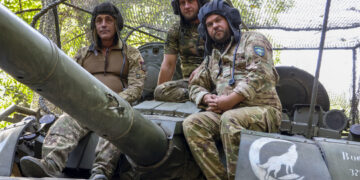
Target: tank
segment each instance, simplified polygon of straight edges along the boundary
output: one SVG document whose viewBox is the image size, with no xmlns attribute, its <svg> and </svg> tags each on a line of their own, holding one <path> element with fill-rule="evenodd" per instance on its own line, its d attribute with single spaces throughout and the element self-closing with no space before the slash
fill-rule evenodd
<svg viewBox="0 0 360 180">
<path fill-rule="evenodd" d="M 192 157 L 182 132 L 182 122 L 188 115 L 201 111 L 192 102 L 174 103 L 145 100 L 133 107 L 84 70 L 60 50 L 49 40 L 33 29 L 0 4 L 0 68 L 62 109 L 94 132 L 81 140 L 78 146 L 70 155 L 64 173 L 64 178 L 87 178 L 94 158 L 94 150 L 99 136 L 106 138 L 124 153 L 120 160 L 115 178 L 127 179 L 205 179 Z M 281 79 L 276 88 L 284 108 L 282 121 L 279 133 L 270 134 L 246 130 L 242 132 L 236 175 L 236 179 L 270 180 L 275 179 L 360 179 L 360 143 L 356 141 L 360 135 L 359 126 L 355 125 L 350 128 L 350 136 L 341 133 L 348 125 L 348 120 L 341 110 L 329 110 L 329 99 L 325 88 L 320 84 L 314 113 L 310 115 L 310 104 L 312 84 L 314 77 L 308 73 L 295 67 L 276 67 Z M 50 125 L 58 118 L 50 113 L 42 116 L 32 110 L 13 105 L 0 114 L 0 120 L 14 121 L 13 125 L 0 130 L 0 177 L 21 176 L 21 171 L 18 166 L 20 157 L 28 155 L 40 158 L 42 142 Z M 146 62 L 161 61 L 155 49 L 161 49 L 162 44 L 149 44 L 140 48 Z M 8 117 L 13 112 L 18 114 L 13 117 Z M 306 134 L 311 134 L 311 138 L 305 138 Z M 154 52 L 145 56 L 148 50 Z M 147 83 L 154 86 L 154 80 Z M 313 120 L 309 127 L 309 119 Z M 99 124 L 99 119 L 104 121 Z"/>
</svg>

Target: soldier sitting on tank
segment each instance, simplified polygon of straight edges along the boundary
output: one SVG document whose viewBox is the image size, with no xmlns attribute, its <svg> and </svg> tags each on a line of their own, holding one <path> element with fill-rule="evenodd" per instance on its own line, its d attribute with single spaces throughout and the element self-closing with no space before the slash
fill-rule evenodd
<svg viewBox="0 0 360 180">
<path fill-rule="evenodd" d="M 241 19 L 239 11 L 221 0 L 215 0 L 206 4 L 200 9 L 198 17 L 200 21 L 199 30 L 200 36 L 205 38 L 205 49 L 206 57 L 190 84 L 189 97 L 200 107 L 206 108 L 206 111 L 191 115 L 184 120 L 183 125 L 183 131 L 192 153 L 197 163 L 208 180 L 215 179 L 234 179 L 240 141 L 240 134 L 242 129 L 247 129 L 266 132 L 277 132 L 281 119 L 281 104 L 275 88 L 278 76 L 273 64 L 272 55 L 272 49 L 271 45 L 264 35 L 256 32 L 247 32 L 241 33 L 240 28 Z M 226 169 L 220 160 L 219 153 L 214 142 L 221 139 L 226 157 Z M 212 93 L 215 89 L 216 95 Z"/>
<path fill-rule="evenodd" d="M 126 44 L 120 38 L 120 32 L 123 27 L 123 20 L 119 10 L 112 3 L 102 3 L 93 9 L 91 23 L 91 28 L 93 35 L 93 42 L 89 47 L 85 47 L 80 50 L 75 58 L 78 63 L 95 77 L 115 92 L 121 97 L 131 103 L 139 99 L 142 92 L 145 76 L 141 66 L 143 60 L 140 53 L 137 49 Z M 42 159 L 38 159 L 28 156 L 21 159 L 20 163 L 23 174 L 32 177 L 44 177 L 48 176 L 59 177 L 64 168 L 69 154 L 77 145 L 82 138 L 89 133 L 89 130 L 66 114 L 64 114 L 53 124 L 45 138 L 42 151 Z M 96 148 L 96 156 L 92 171 L 91 179 L 111 179 L 113 172 L 115 169 L 121 152 L 113 145 L 105 139 L 100 138 Z"/>
<path fill-rule="evenodd" d="M 178 102 L 184 102 L 189 100 L 188 93 L 188 83 L 192 78 L 196 71 L 196 68 L 200 65 L 203 60 L 204 50 L 204 41 L 199 37 L 197 29 L 199 22 L 197 17 L 200 7 L 210 0 L 172 0 L 171 3 L 174 14 L 179 15 L 180 17 L 180 21 L 175 22 L 170 28 L 167 34 L 164 51 L 164 58 L 160 70 L 157 85 L 154 92 L 154 98 L 159 101 Z M 175 81 L 171 81 L 175 72 L 178 56 L 180 56 L 181 68 L 183 79 Z"/>
</svg>

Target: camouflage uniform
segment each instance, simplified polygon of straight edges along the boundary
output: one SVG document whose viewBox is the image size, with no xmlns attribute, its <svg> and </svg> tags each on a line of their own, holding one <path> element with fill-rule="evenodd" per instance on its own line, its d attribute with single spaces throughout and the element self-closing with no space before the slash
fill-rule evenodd
<svg viewBox="0 0 360 180">
<path fill-rule="evenodd" d="M 154 92 L 154 96 L 156 100 L 166 101 L 181 102 L 188 100 L 188 79 L 192 72 L 201 64 L 203 60 L 204 48 L 204 43 L 203 39 L 200 39 L 197 29 L 198 24 L 195 25 L 191 24 L 186 24 L 182 25 L 179 21 L 172 25 L 167 34 L 167 37 L 165 45 L 165 54 L 178 54 L 180 58 L 182 74 L 184 79 L 173 81 L 166 82 L 156 87 Z"/>
<path fill-rule="evenodd" d="M 43 157 L 42 162 L 52 169 L 60 171 L 65 167 L 68 155 L 77 145 L 82 138 L 90 132 L 87 128 L 79 123 L 68 115 L 66 113 L 60 117 L 50 129 L 44 141 L 43 148 Z M 119 41 L 118 45 L 112 48 L 109 53 L 109 56 L 116 51 L 120 51 L 124 48 L 126 59 L 126 64 L 128 64 L 128 72 L 126 75 L 128 86 L 125 86 L 123 91 L 119 92 L 119 96 L 126 100 L 130 103 L 135 101 L 140 98 L 142 91 L 144 82 L 145 74 L 141 68 L 142 58 L 139 51 L 135 48 L 126 45 Z M 110 179 L 114 170 L 115 169 L 121 152 L 113 145 L 108 141 L 100 137 L 96 150 L 96 158 L 93 166 L 92 173 L 104 174 Z M 78 63 L 83 66 L 85 59 L 96 56 L 101 59 L 105 59 L 101 51 L 91 51 L 91 46 L 80 49 L 80 50 L 75 58 Z M 111 84 L 104 84 L 111 88 Z"/>
<path fill-rule="evenodd" d="M 228 83 L 231 78 L 233 59 L 236 44 L 233 39 L 222 54 L 218 49 L 213 49 L 211 55 L 206 58 L 200 67 L 200 71 L 196 74 L 190 85 L 190 97 L 199 107 L 203 107 L 202 100 L 204 96 L 215 90 L 218 95 L 228 95 L 233 92 L 243 95 L 246 98 L 232 109 L 220 114 L 208 111 L 194 114 L 186 118 L 183 124 L 183 128 L 185 136 L 195 159 L 205 175 L 209 179 L 234 179 L 237 159 L 240 141 L 240 134 L 242 129 L 247 129 L 266 132 L 276 132 L 280 124 L 281 116 L 281 104 L 275 88 L 278 76 L 273 64 L 272 55 L 272 47 L 266 38 L 261 34 L 254 32 L 244 32 L 241 38 L 235 61 L 235 85 L 231 87 Z M 218 151 L 215 144 L 216 139 L 221 139 L 226 157 L 226 171 L 220 160 Z M 222 62 L 219 68 L 219 60 L 223 61 Z"/>
</svg>

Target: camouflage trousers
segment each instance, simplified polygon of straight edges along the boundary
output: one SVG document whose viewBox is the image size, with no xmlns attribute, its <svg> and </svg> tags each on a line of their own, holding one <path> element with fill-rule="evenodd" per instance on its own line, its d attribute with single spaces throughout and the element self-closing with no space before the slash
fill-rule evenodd
<svg viewBox="0 0 360 180">
<path fill-rule="evenodd" d="M 91 131 L 81 125 L 68 115 L 64 114 L 51 126 L 44 140 L 42 150 L 42 154 L 44 165 L 53 166 L 57 166 L 48 168 L 59 170 L 60 172 L 64 169 L 70 152 L 75 149 L 79 141 Z M 117 148 L 108 141 L 100 137 L 95 151 L 96 156 L 91 173 L 100 173 L 106 175 L 110 179 L 111 179 L 121 153 Z M 48 162 L 54 162 L 52 163 L 46 163 Z"/>
<path fill-rule="evenodd" d="M 238 154 L 240 141 L 240 134 L 242 129 L 246 129 L 265 132 L 277 132 L 281 118 L 281 112 L 278 110 L 268 106 L 257 106 L 255 107 L 245 107 L 229 110 L 222 114 L 218 114 L 210 111 L 202 112 L 192 115 L 186 118 L 183 123 L 183 131 L 192 153 L 197 163 L 208 180 L 220 180 L 227 179 L 232 180 L 235 178 L 236 164 L 238 158 Z M 226 169 L 220 159 L 219 151 L 216 146 L 216 141 L 221 139 L 226 159 Z"/>
<path fill-rule="evenodd" d="M 157 86 L 154 91 L 154 96 L 155 100 L 161 101 L 172 102 L 184 102 L 189 100 L 188 83 L 188 79 L 180 79 L 182 80 L 170 81 L 166 82 Z"/>
</svg>

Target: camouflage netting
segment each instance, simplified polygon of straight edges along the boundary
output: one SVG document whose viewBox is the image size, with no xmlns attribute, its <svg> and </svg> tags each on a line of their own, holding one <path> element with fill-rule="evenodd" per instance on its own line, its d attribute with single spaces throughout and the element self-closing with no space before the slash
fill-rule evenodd
<svg viewBox="0 0 360 180">
<path fill-rule="evenodd" d="M 326 0 L 232 0 L 233 4 L 240 10 L 243 20 L 249 29 L 255 29 L 264 33 L 273 41 L 275 47 L 282 49 L 292 48 L 307 49 L 318 48 L 319 44 L 325 9 Z M 121 10 L 125 19 L 125 24 L 130 26 L 150 33 L 164 39 L 166 35 L 165 32 L 169 27 L 178 17 L 173 15 L 170 0 L 124 0 L 120 1 L 112 0 Z M 342 49 L 353 48 L 360 45 L 360 1 L 356 0 L 332 0 L 329 17 L 327 39 L 325 44 L 325 48 L 337 48 Z M 102 1 L 92 0 L 87 1 L 83 0 L 73 1 L 69 2 L 84 9 L 90 10 L 97 4 Z M 129 33 L 130 29 L 124 32 Z"/>
<path fill-rule="evenodd" d="M 292 49 L 296 50 L 307 49 L 319 49 L 321 34 L 324 18 L 326 4 L 328 0 L 231 0 L 235 6 L 240 10 L 244 24 L 243 29 L 257 30 L 265 34 L 271 41 L 275 49 Z M 179 17 L 174 15 L 170 4 L 171 0 L 109 0 L 114 3 L 121 11 L 125 21 L 125 27 L 122 33 L 122 38 L 128 41 L 127 43 L 137 47 L 146 43 L 157 41 L 163 42 L 166 37 L 166 32 L 173 22 L 178 21 Z M 60 3 L 58 10 L 60 29 L 55 31 L 54 25 L 57 18 L 46 17 L 56 14 L 55 10 L 47 12 L 46 16 L 42 16 L 38 25 L 38 30 L 55 42 L 69 55 L 74 55 L 78 47 L 88 45 L 91 38 L 89 29 L 90 13 L 94 6 L 105 0 L 41 0 L 43 9 L 53 3 Z M 360 0 L 332 0 L 329 13 L 328 26 L 325 44 L 325 49 L 347 49 L 353 51 L 353 62 L 356 62 L 357 53 L 360 46 Z M 352 111 L 356 111 L 359 102 L 360 94 L 360 89 L 356 87 L 356 65 L 353 68 L 353 92 Z M 352 112 L 354 118 L 357 112 Z M 61 37 L 61 45 L 60 42 L 59 37 Z"/>
<path fill-rule="evenodd" d="M 265 34 L 272 42 L 274 48 L 282 50 L 285 49 L 319 49 L 322 29 L 324 21 L 325 11 L 327 0 L 232 0 L 234 6 L 240 10 L 244 24 L 251 30 L 256 30 Z M 120 9 L 124 17 L 126 25 L 150 33 L 158 38 L 140 38 L 145 34 L 133 31 L 133 29 L 125 28 L 123 32 L 123 38 L 129 41 L 127 42 L 136 46 L 156 40 L 161 42 L 166 36 L 166 31 L 173 22 L 177 21 L 179 17 L 173 15 L 172 8 L 170 4 L 171 0 L 126 0 L 118 1 L 112 0 Z M 360 0 L 332 0 L 331 3 L 327 28 L 326 39 L 324 49 L 348 49 L 353 51 L 353 62 L 356 62 L 356 51 L 360 46 Z M 353 70 L 353 95 L 351 113 L 353 122 L 358 119 L 358 107 L 360 96 L 360 90 L 357 86 L 356 79 L 356 68 L 354 65 Z M 93 0 L 88 1 L 82 0 L 70 2 L 84 9 L 90 10 L 101 1 Z M 132 43 L 137 42 L 137 44 Z"/>
</svg>

